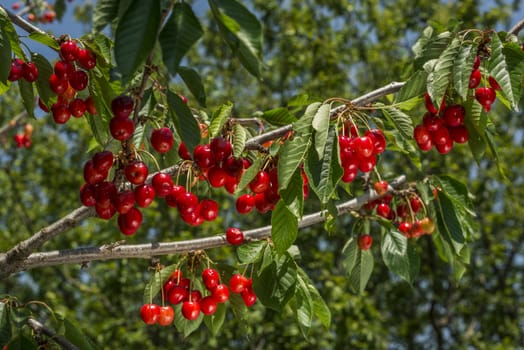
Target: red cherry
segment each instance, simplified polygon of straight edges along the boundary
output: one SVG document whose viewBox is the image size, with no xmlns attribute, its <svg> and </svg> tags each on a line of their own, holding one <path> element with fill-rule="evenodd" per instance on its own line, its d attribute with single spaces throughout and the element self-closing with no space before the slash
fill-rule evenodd
<svg viewBox="0 0 524 350">
<path fill-rule="evenodd" d="M 98 202 L 95 206 L 95 210 L 99 218 L 106 220 L 108 220 L 112 218 L 115 215 L 116 211 L 115 207 L 112 205 L 107 206 L 109 207 L 102 207 L 98 205 Z"/>
<path fill-rule="evenodd" d="M 126 177 L 128 181 L 135 185 L 139 185 L 144 183 L 147 178 L 148 174 L 148 167 L 144 162 L 140 161 L 137 161 L 130 163 L 124 168 L 124 172 Z"/>
<path fill-rule="evenodd" d="M 475 69 L 471 72 L 468 85 L 469 88 L 475 88 L 480 84 L 481 80 L 481 73 L 479 69 Z"/>
<path fill-rule="evenodd" d="M 55 74 L 51 74 L 49 80 L 49 84 L 52 91 L 59 95 L 63 94 L 67 89 L 69 85 L 68 81 L 66 80 L 62 80 Z"/>
<path fill-rule="evenodd" d="M 366 136 L 361 136 L 363 137 L 358 137 L 354 139 L 353 140 L 353 147 L 355 151 L 359 157 L 366 158 L 371 157 L 374 153 L 374 148 L 373 141 L 370 137 Z"/>
<path fill-rule="evenodd" d="M 202 279 L 206 289 L 211 290 L 215 288 L 219 283 L 220 276 L 217 270 L 211 268 L 207 268 L 203 270 L 202 275 Z"/>
<path fill-rule="evenodd" d="M 255 194 L 261 193 L 267 190 L 269 186 L 269 176 L 267 172 L 263 170 L 262 170 L 257 173 L 257 174 L 253 180 L 249 183 L 249 186 L 252 192 L 257 193 Z"/>
<path fill-rule="evenodd" d="M 65 81 L 67 81 L 72 77 L 75 70 L 74 66 L 72 63 L 65 61 L 57 61 L 54 66 L 54 73 L 58 79 Z"/>
<path fill-rule="evenodd" d="M 447 106 L 444 110 L 444 114 L 443 118 L 445 123 L 449 126 L 453 127 L 461 125 L 464 123 L 465 112 L 465 108 L 461 105 L 456 104 L 456 105 Z"/>
<path fill-rule="evenodd" d="M 410 234 L 412 227 L 412 223 L 403 221 L 405 222 L 400 222 L 398 226 L 399 231 L 401 232 L 409 238 L 410 238 Z"/>
<path fill-rule="evenodd" d="M 166 153 L 172 148 L 174 141 L 173 134 L 171 130 L 166 127 L 153 130 L 150 141 L 152 146 L 157 152 L 162 153 Z"/>
<path fill-rule="evenodd" d="M 240 293 L 246 289 L 248 283 L 248 279 L 244 276 L 240 274 L 234 274 L 231 278 L 229 282 L 229 287 L 232 293 Z"/>
<path fill-rule="evenodd" d="M 493 76 L 489 76 L 488 79 L 489 85 L 495 90 L 501 90 L 501 88 L 497 81 L 496 80 Z"/>
<path fill-rule="evenodd" d="M 67 82 L 67 87 L 65 91 L 61 94 L 60 93 L 58 100 L 56 101 L 61 101 L 65 103 L 65 102 L 69 101 L 73 98 L 74 98 L 76 94 L 76 90 L 71 86 L 69 82 Z"/>
<path fill-rule="evenodd" d="M 36 65 L 32 62 L 27 62 L 23 64 L 23 76 L 26 81 L 31 83 L 37 80 L 38 76 L 38 69 Z"/>
<path fill-rule="evenodd" d="M 381 216 L 385 218 L 388 218 L 390 214 L 391 210 L 388 204 L 384 203 L 380 203 L 377 207 L 377 215 Z"/>
<path fill-rule="evenodd" d="M 92 115 L 96 115 L 97 113 L 95 102 L 92 96 L 90 96 L 85 99 L 86 106 L 86 110 Z"/>
<path fill-rule="evenodd" d="M 211 315 L 215 313 L 217 308 L 217 303 L 215 299 L 211 296 L 206 296 L 199 301 L 200 307 L 201 312 L 206 315 Z"/>
<path fill-rule="evenodd" d="M 442 127 L 431 133 L 431 138 L 433 142 L 437 145 L 441 144 L 445 144 L 449 142 L 449 140 L 451 140 L 448 129 L 446 127 Z"/>
<path fill-rule="evenodd" d="M 481 63 L 480 57 L 477 55 L 474 60 L 473 69 L 474 70 L 479 68 Z"/>
<path fill-rule="evenodd" d="M 76 91 L 80 91 L 85 89 L 87 87 L 88 83 L 88 76 L 86 72 L 82 70 L 78 70 L 74 72 L 73 72 L 72 76 L 69 79 L 69 83 Z"/>
<path fill-rule="evenodd" d="M 192 290 L 189 294 L 187 301 L 190 301 L 197 302 L 197 303 L 202 299 L 202 295 L 200 291 L 198 290 Z"/>
<path fill-rule="evenodd" d="M 379 181 L 377 181 L 374 185 L 375 191 L 376 191 L 378 195 L 382 195 L 386 193 L 387 192 L 389 183 L 387 181 L 383 180 Z"/>
<path fill-rule="evenodd" d="M 153 187 L 151 185 L 147 184 L 143 184 L 138 186 L 137 186 L 134 191 L 135 199 L 137 205 L 144 208 L 150 206 L 153 201 L 155 197 L 155 191 Z"/>
<path fill-rule="evenodd" d="M 77 60 L 80 66 L 88 70 L 93 69 L 96 65 L 96 57 L 93 53 L 93 52 L 87 49 L 81 49 L 78 51 L 78 55 Z"/>
<path fill-rule="evenodd" d="M 185 193 L 185 189 L 183 186 L 179 185 L 173 185 L 169 194 L 165 197 L 166 203 L 168 206 L 173 207 L 177 207 L 177 198 L 180 194 Z"/>
<path fill-rule="evenodd" d="M 126 191 L 119 192 L 116 200 L 115 207 L 118 213 L 122 214 L 126 214 L 130 209 L 134 207 L 135 201 L 135 196 L 133 191 L 126 190 Z"/>
<path fill-rule="evenodd" d="M 129 116 L 133 110 L 134 106 L 134 102 L 132 98 L 130 96 L 124 95 L 120 95 L 112 100 L 111 107 L 113 113 L 115 117 L 125 118 L 129 117 Z"/>
<path fill-rule="evenodd" d="M 169 290 L 168 295 L 168 300 L 171 304 L 175 305 L 180 303 L 184 301 L 188 297 L 189 293 L 188 289 L 183 286 L 177 285 L 175 285 Z"/>
<path fill-rule="evenodd" d="M 226 234 L 226 238 L 227 242 L 233 245 L 238 245 L 242 244 L 244 240 L 244 236 L 243 232 L 239 229 L 234 227 L 231 227 L 227 229 Z"/>
<path fill-rule="evenodd" d="M 256 295 L 252 289 L 253 288 L 247 288 L 241 292 L 241 296 L 243 300 L 246 307 L 251 307 L 255 303 L 257 299 Z"/>
<path fill-rule="evenodd" d="M 78 118 L 83 116 L 86 110 L 86 106 L 84 100 L 83 100 L 79 98 L 74 98 L 69 104 L 69 109 L 72 116 Z"/>
<path fill-rule="evenodd" d="M 365 135 L 371 138 L 373 142 L 374 150 L 375 154 L 380 154 L 384 152 L 386 148 L 386 140 L 384 135 L 382 131 L 378 129 L 374 129 L 366 131 Z"/>
<path fill-rule="evenodd" d="M 169 174 L 165 173 L 158 173 L 153 176 L 152 181 L 152 185 L 154 189 L 157 196 L 160 197 L 164 197 L 168 195 L 171 191 L 173 184 L 173 182 Z"/>
<path fill-rule="evenodd" d="M 94 167 L 100 171 L 109 171 L 113 164 L 114 156 L 112 152 L 110 151 L 102 151 L 94 154 L 93 159 L 92 157 Z"/>
<path fill-rule="evenodd" d="M 437 144 L 435 145 L 437 150 L 440 154 L 446 154 L 450 152 L 452 150 L 453 146 L 453 141 L 449 135 L 449 138 L 447 138 L 445 143 Z"/>
<path fill-rule="evenodd" d="M 169 299 L 168 298 L 169 291 L 175 286 L 176 286 L 176 283 L 173 281 L 169 279 L 164 283 L 163 287 L 164 299 L 165 300 Z"/>
<path fill-rule="evenodd" d="M 80 199 L 83 205 L 89 207 L 95 206 L 96 202 L 96 200 L 94 196 L 94 189 L 92 185 L 85 183 L 81 186 L 80 193 Z"/>
<path fill-rule="evenodd" d="M 65 61 L 73 61 L 77 59 L 79 49 L 76 43 L 77 42 L 75 42 L 71 40 L 66 40 L 68 41 L 63 42 L 60 47 L 60 53 L 62 57 Z"/>
<path fill-rule="evenodd" d="M 454 127 L 449 129 L 450 135 L 453 141 L 460 144 L 466 143 L 469 139 L 469 134 L 468 130 L 465 126 L 461 125 L 460 126 Z"/>
<path fill-rule="evenodd" d="M 39 96 L 38 100 L 38 104 L 41 109 L 45 112 L 49 112 L 50 110 L 45 104 Z"/>
<path fill-rule="evenodd" d="M 229 292 L 228 287 L 224 284 L 219 284 L 210 292 L 212 292 L 212 296 L 215 300 L 218 303 L 222 303 L 226 302 L 229 298 Z"/>
<path fill-rule="evenodd" d="M 200 169 L 207 169 L 214 165 L 215 161 L 209 144 L 205 144 L 207 145 L 197 145 L 194 150 L 193 155 L 194 160 Z"/>
<path fill-rule="evenodd" d="M 186 319 L 191 320 L 195 320 L 199 317 L 200 313 L 200 306 L 198 302 L 190 301 L 185 301 L 182 305 L 181 312 L 182 310 L 182 314 Z"/>
<path fill-rule="evenodd" d="M 210 168 L 209 169 L 207 176 L 209 182 L 212 187 L 219 188 L 225 185 L 227 176 L 228 176 L 226 172 L 222 167 L 218 166 L 215 165 Z"/>
<path fill-rule="evenodd" d="M 243 170 L 244 170 L 244 161 L 242 157 L 237 158 L 231 157 L 227 157 L 223 163 L 223 167 L 229 176 L 232 177 L 236 178 L 241 175 Z"/>
<path fill-rule="evenodd" d="M 245 214 L 251 212 L 252 210 L 255 206 L 255 196 L 254 196 L 250 194 L 242 194 L 244 195 L 239 196 L 236 201 L 236 207 L 237 211 L 241 214 Z"/>
<path fill-rule="evenodd" d="M 428 112 L 424 115 L 423 120 L 423 125 L 427 131 L 431 132 L 434 131 L 443 126 L 443 120 L 435 115 L 431 113 Z"/>
<path fill-rule="evenodd" d="M 353 181 L 357 177 L 358 173 L 358 166 L 355 164 L 351 164 L 348 166 L 346 166 L 343 168 L 344 172 L 342 177 L 342 181 L 346 183 L 349 183 Z"/>
<path fill-rule="evenodd" d="M 371 248 L 373 240 L 371 235 L 367 234 L 363 234 L 358 237 L 358 245 L 361 250 L 368 250 Z"/>
<path fill-rule="evenodd" d="M 129 118 L 125 117 L 113 117 L 110 121 L 110 131 L 113 138 L 120 141 L 124 141 L 129 139 L 133 135 L 135 127 L 133 120 Z"/>
<path fill-rule="evenodd" d="M 159 308 L 159 314 L 158 318 L 157 323 L 162 326 L 167 326 L 171 324 L 173 322 L 174 318 L 174 311 L 172 307 L 170 306 L 163 306 Z"/>
<path fill-rule="evenodd" d="M 160 312 L 160 308 L 158 305 L 154 304 L 145 304 L 140 308 L 140 313 L 141 317 L 144 322 L 145 323 L 150 325 L 158 322 Z"/>
<path fill-rule="evenodd" d="M 16 81 L 22 78 L 23 76 L 23 71 L 24 61 L 18 58 L 12 59 L 10 72 L 8 78 L 9 81 Z"/>
<path fill-rule="evenodd" d="M 115 204 L 117 200 L 117 188 L 113 182 L 104 181 L 99 183 L 95 187 L 95 191 L 94 193 L 96 201 L 96 205 L 102 207 L 106 208 Z"/>
<path fill-rule="evenodd" d="M 205 199 L 200 202 L 200 216 L 206 221 L 212 221 L 216 219 L 218 215 L 218 213 L 219 207 L 217 202 L 211 199 Z"/>
<path fill-rule="evenodd" d="M 178 154 L 181 159 L 187 160 L 191 160 L 191 156 L 187 148 L 183 142 L 181 142 L 178 149 Z"/>
<path fill-rule="evenodd" d="M 104 181 L 107 176 L 107 171 L 102 171 L 94 166 L 93 160 L 88 160 L 85 164 L 83 170 L 83 174 L 85 182 L 89 184 L 95 184 Z"/>
<path fill-rule="evenodd" d="M 414 137 L 415 141 L 419 144 L 424 144 L 431 140 L 431 136 L 430 132 L 426 129 L 424 125 L 418 124 L 414 129 Z"/>
<path fill-rule="evenodd" d="M 422 143 L 422 144 L 417 142 L 417 144 L 422 151 L 428 151 L 432 149 L 434 145 L 433 141 L 430 138 L 426 143 Z"/>
<path fill-rule="evenodd" d="M 415 196 L 410 199 L 410 206 L 414 213 L 417 213 L 422 209 L 423 205 L 423 204 L 419 197 Z"/>
<path fill-rule="evenodd" d="M 366 173 L 370 171 L 375 167 L 376 163 L 376 155 L 372 154 L 370 157 L 364 158 L 359 157 L 358 162 L 358 169 L 362 172 Z"/>
<path fill-rule="evenodd" d="M 180 213 L 190 213 L 195 211 L 198 205 L 198 198 L 194 193 L 190 192 L 185 192 L 180 194 L 176 197 L 177 207 Z"/>
<path fill-rule="evenodd" d="M 58 124 L 65 124 L 70 118 L 71 114 L 68 105 L 63 104 L 56 102 L 58 103 L 54 103 L 51 107 L 52 114 L 54 121 Z"/>
<path fill-rule="evenodd" d="M 496 98 L 496 94 L 494 89 L 492 88 L 485 87 L 481 87 L 476 89 L 475 96 L 477 100 L 483 107 L 486 112 L 490 112 L 491 106 L 494 102 Z"/>
<path fill-rule="evenodd" d="M 138 230 L 142 223 L 143 217 L 141 212 L 139 209 L 132 207 L 134 208 L 130 208 L 128 212 L 124 214 L 119 214 L 117 222 L 120 230 L 124 235 L 133 235 Z"/>
<path fill-rule="evenodd" d="M 215 158 L 216 162 L 220 162 L 225 159 L 232 155 L 232 147 L 231 143 L 224 138 L 222 137 L 216 137 L 211 140 L 210 144 L 210 148 Z"/>
<path fill-rule="evenodd" d="M 437 115 L 438 111 L 434 105 L 429 94 L 429 93 L 426 92 L 424 97 L 425 105 L 426 108 L 428 112 L 430 112 Z"/>
</svg>

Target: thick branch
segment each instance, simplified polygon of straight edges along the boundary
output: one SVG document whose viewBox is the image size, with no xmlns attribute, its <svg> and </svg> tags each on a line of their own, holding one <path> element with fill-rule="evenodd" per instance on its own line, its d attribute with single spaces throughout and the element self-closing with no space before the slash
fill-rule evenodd
<svg viewBox="0 0 524 350">
<path fill-rule="evenodd" d="M 58 334 L 53 330 L 49 328 L 33 318 L 29 318 L 27 322 L 30 328 L 31 328 L 37 333 L 41 333 L 45 335 L 50 338 L 64 349 L 69 350 L 78 350 L 78 348 L 63 336 Z"/>
<path fill-rule="evenodd" d="M 155 243 L 132 245 L 111 245 L 64 250 L 31 254 L 21 265 L 21 270 L 26 270 L 38 267 L 71 264 L 77 264 L 103 260 L 131 258 L 149 258 L 156 256 L 174 254 L 207 249 L 228 245 L 224 234 L 214 236 L 175 242 Z M 356 211 L 366 204 L 380 197 L 373 189 L 362 195 L 337 206 L 339 215 L 352 211 Z M 254 241 L 269 238 L 271 234 L 271 226 L 265 226 L 255 229 L 244 231 L 245 241 Z M 325 221 L 326 217 L 324 210 L 303 217 L 299 222 L 299 228 L 305 228 Z M 400 176 L 390 183 L 389 192 L 398 189 L 406 180 L 406 176 Z"/>
<path fill-rule="evenodd" d="M 8 9 L 1 5 L 0 6 L 6 12 L 13 23 L 25 31 L 30 34 L 34 32 L 40 33 L 43 34 L 47 34 L 43 30 L 35 26 L 21 17 L 15 14 Z"/>
</svg>

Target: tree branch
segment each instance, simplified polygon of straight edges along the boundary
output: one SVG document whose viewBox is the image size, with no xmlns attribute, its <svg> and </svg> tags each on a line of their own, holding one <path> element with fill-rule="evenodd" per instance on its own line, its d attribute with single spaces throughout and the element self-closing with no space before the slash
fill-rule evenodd
<svg viewBox="0 0 524 350">
<path fill-rule="evenodd" d="M 16 14 L 12 12 L 4 6 L 0 5 L 0 9 L 1 8 L 6 12 L 13 23 L 25 31 L 30 34 L 34 32 L 49 35 L 48 33 L 37 27 L 32 24 Z"/>
<path fill-rule="evenodd" d="M 27 322 L 30 328 L 31 328 L 37 333 L 42 333 L 51 339 L 58 344 L 64 349 L 69 350 L 79 350 L 77 347 L 64 337 L 58 334 L 53 330 L 49 328 L 33 318 L 29 318 Z"/>
<path fill-rule="evenodd" d="M 508 31 L 508 34 L 518 35 L 520 31 L 524 28 L 524 19 L 522 19 L 516 24 Z"/>
<path fill-rule="evenodd" d="M 34 253 L 29 256 L 20 264 L 18 270 L 26 270 L 39 267 L 69 264 L 77 264 L 103 260 L 131 258 L 143 258 L 148 259 L 154 256 L 160 256 L 209 249 L 229 245 L 224 234 L 214 236 L 175 242 L 153 243 L 130 245 L 121 245 L 115 244 L 98 247 L 90 247 L 74 249 Z M 336 207 L 340 215 L 357 210 L 366 204 L 381 197 L 372 189 L 362 195 L 340 204 Z M 246 242 L 265 239 L 271 237 L 271 225 L 245 231 L 244 232 Z M 320 211 L 304 216 L 298 223 L 299 228 L 307 227 L 326 221 L 326 211 Z M 403 175 L 390 182 L 388 193 L 398 188 L 406 182 L 406 177 Z"/>
<path fill-rule="evenodd" d="M 27 111 L 23 111 L 14 117 L 6 124 L 1 127 L 0 128 L 0 136 L 2 135 L 17 125 L 21 120 L 27 116 Z"/>
</svg>

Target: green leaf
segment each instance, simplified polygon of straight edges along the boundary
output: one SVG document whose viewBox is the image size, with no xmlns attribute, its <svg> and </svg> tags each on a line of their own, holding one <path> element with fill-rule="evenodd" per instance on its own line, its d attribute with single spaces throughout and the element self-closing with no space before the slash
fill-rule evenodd
<svg viewBox="0 0 524 350">
<path fill-rule="evenodd" d="M 103 146 L 109 138 L 109 126 L 108 128 L 109 121 L 113 116 L 110 106 L 112 98 L 116 95 L 112 87 L 106 79 L 105 75 L 100 72 L 96 67 L 95 69 L 89 72 L 89 83 L 88 87 L 90 95 L 93 96 L 97 111 L 97 115 L 92 115 L 86 112 L 86 117 L 94 137 L 98 143 Z"/>
<path fill-rule="evenodd" d="M 195 15 L 190 5 L 184 2 L 177 2 L 174 6 L 171 15 L 165 25 L 160 34 L 159 39 L 162 50 L 163 57 L 163 61 L 170 73 L 174 75 L 178 72 L 179 66 L 182 59 L 193 45 L 203 36 L 203 30 L 199 21 Z"/>
<path fill-rule="evenodd" d="M 211 118 L 210 123 L 208 130 L 211 139 L 212 138 L 218 136 L 221 134 L 223 127 L 226 122 L 231 116 L 233 108 L 233 103 L 229 102 L 225 104 L 222 104 L 219 108 L 215 110 Z"/>
<path fill-rule="evenodd" d="M 258 157 L 253 160 L 253 162 L 250 167 L 246 169 L 241 178 L 238 184 L 237 188 L 236 193 L 241 192 L 255 177 L 260 170 L 261 167 L 264 160 L 264 158 Z"/>
<path fill-rule="evenodd" d="M 263 112 L 261 117 L 266 121 L 271 124 L 277 126 L 282 126 L 287 125 L 293 123 L 297 121 L 296 117 L 291 114 L 287 108 L 283 107 L 273 109 Z"/>
<path fill-rule="evenodd" d="M 418 272 L 419 260 L 417 259 L 418 255 L 414 249 L 409 247 L 407 238 L 401 233 L 395 230 L 392 230 L 383 234 L 381 244 L 381 251 L 384 262 L 388 268 L 390 270 L 411 284 L 412 284 L 415 277 Z"/>
<path fill-rule="evenodd" d="M 308 106 L 303 116 L 298 121 L 293 124 L 294 136 L 291 140 L 286 141 L 279 151 L 278 173 L 279 183 L 279 189 L 281 190 L 286 188 L 292 176 L 301 163 L 306 159 L 307 153 L 312 142 L 312 121 L 321 105 L 321 102 L 316 102 Z"/>
<path fill-rule="evenodd" d="M 46 33 L 38 32 L 33 32 L 29 34 L 29 38 L 44 45 L 56 50 L 60 50 L 60 46 L 55 38 L 50 35 Z"/>
<path fill-rule="evenodd" d="M 154 298 L 158 294 L 170 275 L 178 268 L 178 265 L 174 264 L 165 267 L 159 272 L 154 272 L 152 275 L 150 281 L 146 285 L 144 289 L 143 302 L 145 304 L 151 303 Z"/>
<path fill-rule="evenodd" d="M 406 82 L 399 91 L 396 96 L 394 102 L 395 104 L 412 99 L 414 97 L 420 96 L 421 94 L 425 93 L 427 85 L 427 74 L 424 70 L 419 70 L 412 75 Z"/>
<path fill-rule="evenodd" d="M 240 124 L 234 124 L 233 127 L 233 156 L 236 158 L 240 157 L 240 156 L 243 152 L 244 148 L 247 138 L 248 135 L 246 129 Z"/>
<path fill-rule="evenodd" d="M 15 338 L 10 341 L 7 348 L 9 350 L 37 350 L 37 346 L 34 342 L 33 339 L 27 337 L 23 334 L 18 334 Z"/>
<path fill-rule="evenodd" d="M 201 135 L 199 126 L 197 121 L 186 104 L 182 100 L 178 95 L 169 90 L 167 91 L 167 97 L 169 108 L 169 113 L 175 126 L 177 132 L 186 146 L 190 154 L 192 154 L 194 149 L 200 142 Z"/>
<path fill-rule="evenodd" d="M 268 243 L 265 239 L 260 241 L 256 241 L 241 245 L 236 249 L 236 253 L 238 261 L 242 264 L 249 264 L 254 263 L 261 259 L 264 250 Z"/>
<path fill-rule="evenodd" d="M 322 160 L 324 155 L 326 143 L 327 141 L 330 122 L 330 116 L 331 104 L 324 104 L 320 106 L 317 112 L 313 118 L 312 125 L 315 131 L 314 136 L 314 141 L 315 149 L 317 153 L 319 160 Z"/>
<path fill-rule="evenodd" d="M 371 250 L 361 250 L 357 248 L 355 263 L 352 270 L 348 272 L 349 276 L 349 280 L 350 286 L 354 292 L 361 293 L 363 292 L 368 282 L 372 272 L 374 264 L 374 259 Z"/>
<path fill-rule="evenodd" d="M 134 74 L 142 65 L 154 47 L 158 33 L 160 22 L 160 0 L 153 0 L 147 1 L 137 0 L 133 0 L 131 4 L 120 20 L 116 29 L 114 52 L 118 70 L 122 75 L 122 80 L 125 84 L 130 81 Z"/>
<path fill-rule="evenodd" d="M 96 32 L 100 32 L 110 23 L 115 19 L 118 13 L 119 1 L 109 0 L 97 0 L 93 15 L 93 30 Z"/>
<path fill-rule="evenodd" d="M 306 172 L 309 180 L 309 184 L 318 197 L 321 203 L 325 204 L 330 200 L 334 193 L 337 185 L 343 174 L 343 170 L 340 165 L 339 156 L 339 147 L 337 135 L 336 125 L 332 125 L 329 130 L 329 134 L 325 146 L 322 159 L 319 159 L 316 152 L 309 152 L 304 169 Z"/>
<path fill-rule="evenodd" d="M 213 16 L 217 22 L 222 37 L 229 46 L 232 51 L 239 59 L 242 65 L 253 75 L 258 78 L 261 78 L 262 27 L 257 18 L 241 3 L 235 0 L 208 0 Z"/>
<path fill-rule="evenodd" d="M 470 215 L 475 216 L 474 208 L 466 185 L 458 180 L 448 175 L 442 175 L 433 177 L 437 180 L 438 187 L 442 188 L 441 189 L 441 193 L 445 194 L 453 203 L 453 205 L 469 213 Z"/>
<path fill-rule="evenodd" d="M 518 107 L 515 100 L 518 100 L 519 96 L 514 96 L 510 75 L 504 54 L 503 53 L 503 47 L 502 43 L 497 34 L 493 34 L 491 42 L 491 53 L 489 63 L 489 70 L 490 74 L 494 77 L 500 86 L 504 95 L 514 109 L 518 111 Z"/>
<path fill-rule="evenodd" d="M 17 57 L 21 58 L 25 58 L 25 54 L 20 45 L 20 40 L 18 35 L 6 11 L 0 6 L 0 27 L 4 35 L 1 40 L 7 39 L 9 41 L 9 45 L 10 49 Z M 9 57 L 8 62 L 11 63 L 11 57 Z"/>
<path fill-rule="evenodd" d="M 303 188 L 303 181 L 301 173 L 301 169 L 296 169 L 296 170 L 290 181 L 285 189 L 279 192 L 282 200 L 290 211 L 298 218 L 301 218 L 303 213 L 303 205 L 304 201 Z"/>
<path fill-rule="evenodd" d="M 216 336 L 219 332 L 223 325 L 225 319 L 226 313 L 226 307 L 224 303 L 218 303 L 217 308 L 214 314 L 206 316 L 204 316 L 204 322 L 207 327 L 210 331 L 213 336 Z"/>
<path fill-rule="evenodd" d="M 391 121 L 394 126 L 400 133 L 405 139 L 412 139 L 414 130 L 412 118 L 408 115 L 393 107 L 387 107 L 382 110 L 385 116 Z"/>
<path fill-rule="evenodd" d="M 203 313 L 200 313 L 199 317 L 195 320 L 191 321 L 186 319 L 182 314 L 181 309 L 182 303 L 179 304 L 174 307 L 175 313 L 174 324 L 178 332 L 182 333 L 184 337 L 188 337 L 192 333 L 199 328 L 205 317 Z"/>
<path fill-rule="evenodd" d="M 415 69 L 418 70 L 423 67 L 425 63 L 433 59 L 437 59 L 448 45 L 452 38 L 452 32 L 444 32 L 436 36 L 434 36 L 433 28 L 427 27 L 424 31 L 421 37 L 414 46 L 413 50 L 416 55 L 414 65 Z"/>
<path fill-rule="evenodd" d="M 272 227 L 271 232 L 272 239 L 275 245 L 277 252 L 282 253 L 286 252 L 289 247 L 295 242 L 298 232 L 298 218 L 288 209 L 283 201 L 279 200 L 274 208 L 271 219 L 271 223 Z"/>
<path fill-rule="evenodd" d="M 23 103 L 26 110 L 29 116 L 34 118 L 35 100 L 33 87 L 32 83 L 27 82 L 25 79 L 20 79 L 18 82 L 21 96 L 22 96 Z"/>
<path fill-rule="evenodd" d="M 513 43 L 505 43 L 503 50 L 503 54 L 505 58 L 509 71 L 511 83 L 513 94 L 515 98 L 515 103 L 518 103 L 520 99 L 522 91 L 522 85 L 524 73 L 524 53 L 519 44 Z"/>
<path fill-rule="evenodd" d="M 478 163 L 482 159 L 485 154 L 486 149 L 486 145 L 483 136 L 484 132 L 485 134 L 484 128 L 481 128 L 480 123 L 480 117 L 483 110 L 480 104 L 476 100 L 468 99 L 465 104 L 466 113 L 465 120 L 465 124 L 468 130 L 469 136 L 468 144 L 473 156 Z"/>
<path fill-rule="evenodd" d="M 458 38 L 454 38 L 448 47 L 443 51 L 434 67 L 433 71 L 428 76 L 427 85 L 428 92 L 433 102 L 434 106 L 438 109 L 445 94 L 452 77 L 454 61 L 458 54 L 461 44 L 461 39 Z"/>
<path fill-rule="evenodd" d="M 457 57 L 454 62 L 453 73 L 453 81 L 454 87 L 458 94 L 465 101 L 467 97 L 469 89 L 469 80 L 472 70 L 472 68 L 477 51 L 477 46 L 469 45 L 464 45 L 460 47 Z"/>
<path fill-rule="evenodd" d="M 180 76 L 192 94 L 197 100 L 201 106 L 206 107 L 206 97 L 205 88 L 202 82 L 200 75 L 194 69 L 186 67 L 179 67 L 178 72 Z"/>
<path fill-rule="evenodd" d="M 293 310 L 298 324 L 302 334 L 306 339 L 312 325 L 313 315 L 314 310 L 313 301 L 307 283 L 303 279 L 299 273 L 297 277 L 296 293 L 293 299 L 291 299 L 290 304 Z"/>
<path fill-rule="evenodd" d="M 6 303 L 0 302 L 0 345 L 3 344 L 7 344 L 11 337 L 12 336 L 11 325 L 9 321 L 10 317 L 9 316 L 9 305 Z"/>
<path fill-rule="evenodd" d="M 263 305 L 280 312 L 293 296 L 295 292 L 297 280 L 297 265 L 287 252 L 281 255 L 272 254 L 272 262 L 260 271 L 258 277 L 253 279 L 253 288 L 258 298 Z"/>
<path fill-rule="evenodd" d="M 4 31 L 2 27 L 0 27 L 0 82 L 7 83 L 11 67 L 12 56 L 11 50 L 11 46 L 7 35 Z"/>
<path fill-rule="evenodd" d="M 356 264 L 357 260 L 358 251 L 359 251 L 357 239 L 352 236 L 348 240 L 345 244 L 342 250 L 342 256 L 343 258 L 342 263 L 344 268 L 349 274 L 354 268 Z"/>
<path fill-rule="evenodd" d="M 92 350 L 96 349 L 96 348 L 89 338 L 87 338 L 80 328 L 79 328 L 67 319 L 64 319 L 63 322 L 65 330 L 64 337 L 72 343 L 80 350 Z"/>
<path fill-rule="evenodd" d="M 36 85 L 39 96 L 46 106 L 50 106 L 50 100 L 56 96 L 50 87 L 49 78 L 53 72 L 53 68 L 46 58 L 42 55 L 37 53 L 32 53 L 32 60 L 38 68 L 38 77 L 36 81 Z"/>
<path fill-rule="evenodd" d="M 323 325 L 326 329 L 330 329 L 331 319 L 331 313 L 329 308 L 322 297 L 317 289 L 304 270 L 298 267 L 298 275 L 303 279 L 306 284 L 312 301 L 313 309 L 313 317 L 316 317 Z"/>
</svg>

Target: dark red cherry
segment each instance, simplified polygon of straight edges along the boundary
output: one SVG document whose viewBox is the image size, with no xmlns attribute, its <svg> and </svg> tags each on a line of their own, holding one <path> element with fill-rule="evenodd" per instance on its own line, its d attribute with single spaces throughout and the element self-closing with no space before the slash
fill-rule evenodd
<svg viewBox="0 0 524 350">
<path fill-rule="evenodd" d="M 140 161 L 136 161 L 131 163 L 130 163 L 124 168 L 124 172 L 126 177 L 128 181 L 135 185 L 139 185 L 144 183 L 148 175 L 148 167 L 144 162 Z"/>
<path fill-rule="evenodd" d="M 75 41 L 69 40 L 67 40 L 60 45 L 60 53 L 62 57 L 65 61 L 73 61 L 77 59 L 79 49 Z"/>
<path fill-rule="evenodd" d="M 137 186 L 134 191 L 135 199 L 137 205 L 144 208 L 150 206 L 153 201 L 155 197 L 155 191 L 153 187 L 151 185 L 147 184 L 143 184 L 138 186 Z"/>
<path fill-rule="evenodd" d="M 172 148 L 174 141 L 173 134 L 171 130 L 166 127 L 153 130 L 150 141 L 152 146 L 157 152 L 162 153 L 166 153 Z"/>
<path fill-rule="evenodd" d="M 96 57 L 93 53 L 93 52 L 87 49 L 80 49 L 78 52 L 77 62 L 78 60 L 79 65 L 88 70 L 93 69 L 96 65 Z"/>
<path fill-rule="evenodd" d="M 133 120 L 129 118 L 125 117 L 113 117 L 110 121 L 110 126 L 109 124 L 111 134 L 113 138 L 120 141 L 124 141 L 129 139 L 133 135 L 135 127 Z"/>
<path fill-rule="evenodd" d="M 132 112 L 134 107 L 134 103 L 133 99 L 129 96 L 125 95 L 120 95 L 112 100 L 111 107 L 113 113 L 115 117 L 128 118 L 131 113 Z"/>
</svg>

